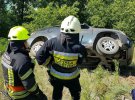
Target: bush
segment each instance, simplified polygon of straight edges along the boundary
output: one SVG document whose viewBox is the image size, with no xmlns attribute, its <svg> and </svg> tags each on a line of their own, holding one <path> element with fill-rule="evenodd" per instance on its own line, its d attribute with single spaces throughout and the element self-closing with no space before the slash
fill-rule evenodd
<svg viewBox="0 0 135 100">
<path fill-rule="evenodd" d="M 0 37 L 0 55 L 4 52 L 7 47 L 8 42 L 6 38 Z"/>
<path fill-rule="evenodd" d="M 82 70 L 81 73 L 82 74 L 80 79 L 82 87 L 81 100 L 122 100 L 120 99 L 124 96 L 126 98 L 130 98 L 130 100 L 131 100 L 130 90 L 134 87 L 130 86 L 129 82 L 125 81 L 127 80 L 122 80 L 120 76 L 119 77 L 118 72 L 112 73 L 111 73 L 107 71 L 102 69 L 100 65 L 98 68 L 90 73 L 89 74 L 86 70 Z"/>
<path fill-rule="evenodd" d="M 79 10 L 76 6 L 78 5 L 77 2 L 75 3 L 70 7 L 69 7 L 66 5 L 64 5 L 60 7 L 58 5 L 54 6 L 51 2 L 47 7 L 43 8 L 39 8 L 35 10 L 31 9 L 31 12 L 34 12 L 29 16 L 26 17 L 33 19 L 30 23 L 23 23 L 24 28 L 25 27 L 31 32 L 35 31 L 39 29 L 52 26 L 56 25 L 60 25 L 61 21 L 66 17 L 69 15 L 73 15 L 77 16 L 77 14 Z"/>
</svg>

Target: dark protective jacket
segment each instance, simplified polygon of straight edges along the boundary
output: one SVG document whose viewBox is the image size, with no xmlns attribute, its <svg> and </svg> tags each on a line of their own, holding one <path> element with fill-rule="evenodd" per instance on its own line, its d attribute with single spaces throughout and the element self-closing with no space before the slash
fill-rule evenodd
<svg viewBox="0 0 135 100">
<path fill-rule="evenodd" d="M 21 45 L 19 42 L 19 44 L 15 43 L 10 43 L 11 45 L 10 44 L 7 50 L 2 56 L 2 65 L 4 77 L 5 83 L 5 87 L 7 90 L 10 97 L 14 99 L 19 99 L 24 98 L 31 94 L 31 93 L 34 94 L 38 94 L 39 89 L 35 81 L 34 75 L 33 72 L 34 65 L 31 60 L 28 54 L 28 52 L 22 49 L 20 49 Z"/>
<path fill-rule="evenodd" d="M 79 43 L 79 34 L 67 34 L 61 33 L 60 36 L 51 39 L 45 42 L 44 44 L 39 50 L 36 55 L 36 57 L 37 61 L 40 65 L 45 64 L 45 65 L 50 64 L 49 71 L 50 69 L 50 74 L 55 77 L 59 79 L 66 80 L 70 80 L 75 78 L 79 76 L 80 73 L 79 72 L 78 64 L 81 64 L 84 57 L 86 57 L 87 53 L 85 47 Z"/>
</svg>

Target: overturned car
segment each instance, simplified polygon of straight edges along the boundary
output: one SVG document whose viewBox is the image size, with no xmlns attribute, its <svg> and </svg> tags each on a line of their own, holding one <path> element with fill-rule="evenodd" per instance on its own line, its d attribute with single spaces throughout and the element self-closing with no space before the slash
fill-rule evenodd
<svg viewBox="0 0 135 100">
<path fill-rule="evenodd" d="M 130 64 L 131 64 L 133 56 L 133 43 L 126 34 L 121 31 L 112 29 L 98 28 L 94 28 L 90 26 L 85 23 L 86 24 L 81 24 L 82 32 L 81 30 L 80 37 L 80 42 L 86 47 L 88 52 L 88 56 L 86 60 L 81 67 L 84 68 L 89 68 L 87 69 L 95 68 L 99 65 L 101 65 L 112 70 L 115 70 L 114 58 L 115 59 L 119 62 L 119 67 L 120 69 L 126 67 Z M 34 57 L 36 53 L 46 40 L 48 40 L 55 37 L 60 34 L 60 27 L 58 26 L 53 26 L 55 27 L 51 27 L 39 30 L 32 33 L 30 38 L 28 40 L 28 44 L 29 44 L 31 48 L 30 52 Z"/>
</svg>

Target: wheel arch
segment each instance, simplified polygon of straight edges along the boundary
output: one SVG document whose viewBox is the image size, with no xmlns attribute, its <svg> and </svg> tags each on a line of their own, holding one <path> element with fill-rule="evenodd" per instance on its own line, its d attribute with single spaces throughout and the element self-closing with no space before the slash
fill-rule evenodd
<svg viewBox="0 0 135 100">
<path fill-rule="evenodd" d="M 36 42 L 39 41 L 44 41 L 44 43 L 47 39 L 48 41 L 47 37 L 43 36 L 38 36 L 40 37 L 37 37 L 32 41 L 31 46 Z"/>
<path fill-rule="evenodd" d="M 101 37 L 107 37 L 105 36 L 110 37 L 111 37 L 115 39 L 118 39 L 119 38 L 117 34 L 118 33 L 107 31 L 106 32 L 102 32 L 98 33 L 98 34 L 95 39 L 93 45 L 93 49 L 96 50 L 96 45 L 98 41 Z"/>
</svg>

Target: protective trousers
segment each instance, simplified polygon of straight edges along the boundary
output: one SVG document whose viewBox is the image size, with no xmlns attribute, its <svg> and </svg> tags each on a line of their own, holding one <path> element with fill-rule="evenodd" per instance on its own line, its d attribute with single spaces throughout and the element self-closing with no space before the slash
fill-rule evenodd
<svg viewBox="0 0 135 100">
<path fill-rule="evenodd" d="M 132 96 L 132 100 L 135 100 L 135 90 L 134 88 L 131 92 Z"/>
<path fill-rule="evenodd" d="M 80 85 L 79 78 L 74 79 L 70 80 L 62 80 L 52 77 L 51 76 L 50 82 L 53 87 L 53 91 L 52 100 L 61 100 L 62 98 L 62 94 L 63 88 L 64 86 L 68 88 L 71 94 L 73 100 L 80 100 L 81 86 Z"/>
</svg>

